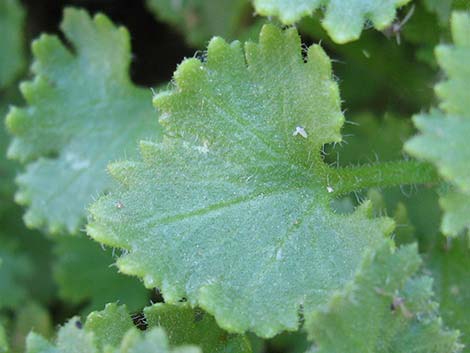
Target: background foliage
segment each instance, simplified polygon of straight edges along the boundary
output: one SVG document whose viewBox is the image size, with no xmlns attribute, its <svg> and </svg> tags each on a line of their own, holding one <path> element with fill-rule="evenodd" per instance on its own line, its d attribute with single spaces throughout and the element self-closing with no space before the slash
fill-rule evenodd
<svg viewBox="0 0 470 353">
<path fill-rule="evenodd" d="M 0 352 L 282 352 L 470 352 L 470 312 L 469 183 L 467 127 L 470 114 L 470 15 L 454 10 L 470 10 L 468 0 L 383 1 L 378 8 L 373 0 L 324 1 L 304 0 L 66 0 L 0 0 L 0 114 L 7 117 L 0 133 Z M 425 167 L 433 181 L 418 184 L 421 179 L 388 188 L 372 183 L 340 194 L 326 189 L 330 169 L 408 160 L 413 156 L 434 163 Z M 189 226 L 178 222 L 177 209 L 195 213 L 214 202 L 227 202 L 235 194 L 262 193 L 263 199 L 218 216 L 219 223 L 200 217 L 188 225 L 197 230 L 191 241 L 170 241 L 159 234 L 184 234 Z M 277 271 L 252 283 L 245 279 L 267 266 L 262 255 L 276 249 L 278 229 L 297 236 L 299 242 L 273 254 L 280 264 Z M 318 234 L 332 241 L 310 248 L 304 229 L 288 223 L 282 215 L 303 212 L 303 207 L 317 211 L 304 222 Z M 263 192 L 309 182 L 309 187 L 270 198 Z M 261 42 L 257 45 L 229 46 L 221 40 L 209 41 L 215 34 L 230 40 Z M 275 158 L 260 147 L 265 138 L 279 143 Z M 302 164 L 311 150 L 322 154 L 305 169 L 288 169 Z M 306 129 L 293 144 L 287 142 L 299 120 Z M 281 115 L 290 127 L 284 131 L 270 119 Z M 217 230 L 237 235 L 237 242 L 224 242 Z M 240 117 L 245 129 L 223 119 L 224 115 Z M 170 219 L 163 227 L 158 219 L 147 220 L 160 212 Z M 323 282 L 321 296 L 308 284 Z M 237 180 L 258 176 L 240 188 Z M 278 29 L 294 23 L 299 31 Z M 180 198 L 164 198 L 174 189 Z M 226 267 L 239 259 L 239 266 Z M 336 265 L 325 265 L 331 257 Z"/>
</svg>

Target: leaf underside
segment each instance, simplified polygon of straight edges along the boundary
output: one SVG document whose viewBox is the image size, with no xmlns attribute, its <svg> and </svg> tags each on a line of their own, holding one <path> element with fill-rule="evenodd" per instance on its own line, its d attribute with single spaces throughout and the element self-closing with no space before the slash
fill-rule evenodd
<svg viewBox="0 0 470 353">
<path fill-rule="evenodd" d="M 305 16 L 312 15 L 318 8 L 325 7 L 325 16 L 322 22 L 323 26 L 333 40 L 338 43 L 345 43 L 359 38 L 366 21 L 370 21 L 376 29 L 383 30 L 390 26 L 396 15 L 396 8 L 400 7 L 408 3 L 411 0 L 383 0 L 379 1 L 373 0 L 254 0 L 254 5 L 257 12 L 262 15 L 267 16 L 277 16 L 283 24 L 290 25 L 295 23 Z"/>
<path fill-rule="evenodd" d="M 452 187 L 442 197 L 440 203 L 445 213 L 441 227 L 444 234 L 454 236 L 470 228 L 470 163 L 470 147 L 468 143 L 468 137 L 470 133 L 470 35 L 470 14 L 455 12 L 452 17 L 452 31 L 455 45 L 441 45 L 436 48 L 436 55 L 439 63 L 449 78 L 435 87 L 437 95 L 441 100 L 441 110 L 434 110 L 427 114 L 421 114 L 414 117 L 414 122 L 421 133 L 406 143 L 405 148 L 413 156 L 430 161 L 436 165 L 440 174 Z"/>
<path fill-rule="evenodd" d="M 96 202 L 91 209 L 93 219 L 87 228 L 89 234 L 99 242 L 126 249 L 128 253 L 116 261 L 120 271 L 143 278 L 145 285 L 161 289 L 166 302 L 174 303 L 185 297 L 194 306 L 199 306 L 214 315 L 220 326 L 231 332 L 253 331 L 261 337 L 270 337 L 284 330 L 296 330 L 299 324 L 298 315 L 300 305 L 307 314 L 328 298 L 331 293 L 350 279 L 365 249 L 379 243 L 394 226 L 389 219 L 369 219 L 370 205 L 364 205 L 351 215 L 337 215 L 332 211 L 320 149 L 325 143 L 341 141 L 340 129 L 343 123 L 337 84 L 332 80 L 330 60 L 317 44 L 309 49 L 306 62 L 302 59 L 300 38 L 294 28 L 283 31 L 269 24 L 262 29 L 259 44 L 247 43 L 244 48 L 237 41 L 230 45 L 217 37 L 210 42 L 206 63 L 192 58 L 182 62 L 175 74 L 175 89 L 155 96 L 155 104 L 162 113 L 161 123 L 166 127 L 166 138 L 160 143 L 141 143 L 142 161 L 112 164 L 108 169 L 121 186 Z"/>
<path fill-rule="evenodd" d="M 23 95 L 28 105 L 22 108 L 12 108 L 7 118 L 7 126 L 14 136 L 8 152 L 10 157 L 27 163 L 25 172 L 18 177 L 19 190 L 16 196 L 17 202 L 29 206 L 24 218 L 28 226 L 45 229 L 52 233 L 76 233 L 83 224 L 86 208 L 93 198 L 107 189 L 112 182 L 105 172 L 106 165 L 111 161 L 136 154 L 135 143 L 143 138 L 153 138 L 158 135 L 156 118 L 154 110 L 149 102 L 150 94 L 147 90 L 135 87 L 129 79 L 128 70 L 131 56 L 129 34 L 124 28 L 115 27 L 108 18 L 100 14 L 91 19 L 85 11 L 66 8 L 61 27 L 72 48 L 68 49 L 56 36 L 43 35 L 33 43 L 32 48 L 35 59 L 32 69 L 35 75 L 34 80 L 20 85 Z"/>
</svg>

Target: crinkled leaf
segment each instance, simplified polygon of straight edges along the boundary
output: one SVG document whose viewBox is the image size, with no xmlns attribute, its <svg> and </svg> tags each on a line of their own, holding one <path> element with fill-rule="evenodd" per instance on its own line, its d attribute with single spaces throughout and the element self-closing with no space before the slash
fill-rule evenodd
<svg viewBox="0 0 470 353">
<path fill-rule="evenodd" d="M 438 241 L 425 255 L 426 264 L 426 268 L 430 270 L 435 281 L 434 287 L 436 291 L 436 296 L 440 304 L 440 308 L 444 321 L 450 326 L 461 331 L 461 340 L 466 346 L 463 352 L 470 352 L 470 283 L 469 279 L 470 257 L 470 252 L 467 239 L 462 238 L 453 240 L 445 246 L 442 241 Z"/>
<path fill-rule="evenodd" d="M 6 88 L 18 75 L 24 66 L 25 62 L 23 30 L 23 24 L 25 15 L 20 3 L 16 0 L 2 0 L 0 3 L 0 32 L 2 36 L 0 43 L 0 90 Z"/>
<path fill-rule="evenodd" d="M 32 333 L 28 339 L 28 352 L 47 352 L 47 350 L 32 350 L 43 345 L 52 349 L 59 349 L 50 352 L 59 352 L 70 353 L 72 340 L 79 340 L 83 343 L 72 352 L 104 352 L 108 353 L 115 352 L 133 352 L 137 353 L 152 352 L 160 352 L 159 347 L 163 352 L 170 351 L 169 346 L 174 347 L 185 345 L 201 346 L 205 353 L 228 352 L 250 353 L 251 349 L 245 337 L 234 335 L 230 335 L 220 329 L 213 318 L 199 310 L 194 310 L 184 303 L 174 306 L 166 304 L 158 304 L 145 309 L 146 324 L 148 325 L 146 335 L 155 335 L 147 332 L 156 332 L 165 331 L 169 334 L 164 340 L 144 343 L 149 346 L 144 349 L 142 341 L 137 339 L 139 348 L 129 349 L 135 342 L 136 329 L 125 306 L 119 306 L 115 304 L 108 304 L 104 310 L 91 313 L 83 325 L 77 317 L 70 320 L 64 327 L 59 330 L 58 339 L 55 348 L 53 344 L 46 343 L 41 337 Z M 193 347 L 189 352 L 200 352 Z"/>
<path fill-rule="evenodd" d="M 427 277 L 413 277 L 421 264 L 415 246 L 406 246 L 395 252 L 391 252 L 389 243 L 381 248 L 368 254 L 355 277 L 344 289 L 334 295 L 326 306 L 307 319 L 307 328 L 317 347 L 316 352 L 341 353 L 412 353 L 442 353 L 459 352 L 462 347 L 458 342 L 459 332 L 445 329 L 437 313 L 437 304 L 431 300 L 432 294 L 432 280 Z"/>
<path fill-rule="evenodd" d="M 105 167 L 109 162 L 125 156 L 134 156 L 136 142 L 143 138 L 149 138 L 157 135 L 157 123 L 154 110 L 149 101 L 150 93 L 145 89 L 135 87 L 129 79 L 128 70 L 131 57 L 129 34 L 124 28 L 114 26 L 108 18 L 100 14 L 91 19 L 85 11 L 66 9 L 61 27 L 73 49 L 67 49 L 56 36 L 42 35 L 32 46 L 35 59 L 33 66 L 34 81 L 21 84 L 21 90 L 29 106 L 22 108 L 12 108 L 7 118 L 8 127 L 15 137 L 9 148 L 9 156 L 27 163 L 26 172 L 18 177 L 19 191 L 16 196 L 18 202 L 29 206 L 24 219 L 29 226 L 46 228 L 53 233 L 59 233 L 64 230 L 75 234 L 84 221 L 86 207 L 96 195 L 107 189 L 111 182 L 105 171 Z"/>
<path fill-rule="evenodd" d="M 67 237 L 65 238 L 57 239 L 54 250 L 56 257 L 54 265 L 54 273 L 59 289 L 60 297 L 70 303 L 78 304 L 88 302 L 87 306 L 84 310 L 88 312 L 102 307 L 107 303 L 117 301 L 127 305 L 131 311 L 140 309 L 148 303 L 149 297 L 148 291 L 141 285 L 137 279 L 117 273 L 118 269 L 114 265 L 113 252 L 109 249 L 103 249 L 96 243 L 84 237 Z"/>
<path fill-rule="evenodd" d="M 230 334 L 224 331 L 218 327 L 213 317 L 199 309 L 192 309 L 188 303 L 174 305 L 162 304 L 156 304 L 143 310 L 147 323 L 150 327 L 157 326 L 163 327 L 168 334 L 169 340 L 172 345 L 194 344 L 200 347 L 204 353 L 249 353 L 252 351 L 248 340 L 245 336 Z"/>
<path fill-rule="evenodd" d="M 187 40 L 191 45 L 198 46 L 205 46 L 206 42 L 216 35 L 231 39 L 235 39 L 242 31 L 246 17 L 251 15 L 250 0 L 181 0 L 177 1 L 171 0 L 147 0 L 147 6 L 153 12 L 162 20 L 168 22 L 176 27 L 185 34 Z"/>
<path fill-rule="evenodd" d="M 285 24 L 293 24 L 302 18 L 312 14 L 322 6 L 326 6 L 325 15 L 322 24 L 332 39 L 338 43 L 345 43 L 359 38 L 366 21 L 370 21 L 376 29 L 383 30 L 387 28 L 395 18 L 396 14 L 396 8 L 404 5 L 411 0 L 383 0 L 379 1 L 375 0 L 254 0 L 254 5 L 257 12 L 262 15 L 267 16 L 276 16 Z"/>
<path fill-rule="evenodd" d="M 332 292 L 349 280 L 365 249 L 378 243 L 393 226 L 389 219 L 369 219 L 367 204 L 350 215 L 336 215 L 330 207 L 331 197 L 327 188 L 326 166 L 320 158 L 322 144 L 341 140 L 340 129 L 343 122 L 337 84 L 332 80 L 330 61 L 321 48 L 315 44 L 308 51 L 306 63 L 302 57 L 299 37 L 295 29 L 281 30 L 269 24 L 262 29 L 259 44 L 247 43 L 244 50 L 238 41 L 230 45 L 219 38 L 212 39 L 208 49 L 207 62 L 191 59 L 184 61 L 175 73 L 176 88 L 155 97 L 155 103 L 162 112 L 167 137 L 159 144 L 147 142 L 141 145 L 142 161 L 112 164 L 109 171 L 122 185 L 94 204 L 91 209 L 93 220 L 88 227 L 89 234 L 98 241 L 129 250 L 117 263 L 121 271 L 143 277 L 146 287 L 160 287 L 166 302 L 175 303 L 185 296 L 193 306 L 199 306 L 214 315 L 219 325 L 231 332 L 253 331 L 262 337 L 270 337 L 286 329 L 295 330 L 298 326 L 298 312 L 301 305 L 306 314 L 325 301 Z"/>
<path fill-rule="evenodd" d="M 455 187 L 442 200 L 441 204 L 445 212 L 442 228 L 443 232 L 448 235 L 456 235 L 464 229 L 470 229 L 470 174 L 470 148 L 468 142 L 468 137 L 470 133 L 470 39 L 470 13 L 454 13 L 452 17 L 452 29 L 455 45 L 442 45 L 436 48 L 437 59 L 448 76 L 448 80 L 439 84 L 436 88 L 437 95 L 442 101 L 441 105 L 442 111 L 435 110 L 428 114 L 422 114 L 414 117 L 414 121 L 421 133 L 407 142 L 405 148 L 411 155 L 433 162 L 437 167 L 441 175 Z"/>
</svg>

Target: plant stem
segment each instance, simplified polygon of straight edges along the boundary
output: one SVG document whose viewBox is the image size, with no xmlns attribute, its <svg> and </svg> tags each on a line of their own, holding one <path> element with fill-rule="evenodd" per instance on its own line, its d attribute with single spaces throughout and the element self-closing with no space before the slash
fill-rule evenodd
<svg viewBox="0 0 470 353">
<path fill-rule="evenodd" d="M 409 161 L 399 161 L 380 163 L 354 167 L 336 168 L 329 168 L 326 172 L 327 183 L 331 192 L 338 196 L 368 188 L 377 187 L 387 187 L 411 184 L 420 184 L 435 183 L 441 180 L 432 164 L 411 160 Z"/>
</svg>

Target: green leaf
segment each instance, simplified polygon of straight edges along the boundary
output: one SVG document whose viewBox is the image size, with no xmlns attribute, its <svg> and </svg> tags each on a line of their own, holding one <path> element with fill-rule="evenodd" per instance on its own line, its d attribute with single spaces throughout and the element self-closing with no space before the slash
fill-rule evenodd
<svg viewBox="0 0 470 353">
<path fill-rule="evenodd" d="M 445 329 L 437 313 L 437 304 L 431 300 L 432 292 L 432 280 L 428 277 L 414 277 L 421 263 L 415 246 L 406 246 L 393 253 L 389 244 L 385 244 L 381 249 L 369 252 L 354 279 L 342 290 L 334 295 L 326 306 L 307 319 L 307 327 L 311 337 L 317 346 L 316 352 L 341 353 L 442 353 L 459 352 L 462 347 L 458 342 L 459 332 Z"/>
<path fill-rule="evenodd" d="M 216 35 L 231 39 L 237 38 L 243 31 L 246 18 L 251 15 L 251 8 L 249 0 L 182 0 L 178 1 L 170 0 L 147 0 L 147 6 L 158 18 L 171 24 L 184 34 L 189 44 L 198 47 L 205 46 L 206 42 Z"/>
<path fill-rule="evenodd" d="M 355 40 L 359 38 L 366 20 L 370 21 L 376 29 L 383 30 L 387 28 L 395 18 L 397 8 L 406 4 L 411 0 L 384 0 L 380 1 L 372 0 L 254 0 L 254 5 L 257 12 L 264 16 L 277 16 L 283 24 L 289 25 L 299 21 L 303 17 L 311 15 L 322 6 L 326 7 L 325 15 L 322 24 L 332 39 L 338 43 L 344 43 Z"/>
<path fill-rule="evenodd" d="M 436 297 L 440 304 L 440 308 L 444 321 L 452 327 L 460 330 L 462 334 L 461 339 L 465 346 L 464 352 L 470 352 L 470 283 L 468 280 L 468 270 L 470 267 L 470 250 L 467 239 L 463 238 L 458 238 L 449 242 L 445 239 L 446 245 L 444 246 L 442 240 L 436 242 L 433 246 L 425 255 L 426 270 L 430 270 L 435 281 Z"/>
<path fill-rule="evenodd" d="M 24 40 L 23 35 L 23 25 L 25 14 L 18 0 L 4 0 L 0 2 L 0 32 L 2 35 L 2 39 L 0 43 L 0 90 L 7 87 L 9 85 L 15 80 L 25 65 Z"/>
<path fill-rule="evenodd" d="M 154 110 L 149 102 L 150 91 L 135 87 L 129 79 L 128 70 L 131 58 L 129 33 L 123 28 L 114 26 L 108 18 L 99 13 L 92 20 L 85 11 L 66 8 L 61 27 L 73 50 L 65 47 L 56 36 L 43 35 L 33 43 L 32 48 L 35 59 L 33 66 L 34 80 L 21 85 L 21 90 L 29 106 L 22 108 L 12 108 L 7 118 L 7 126 L 15 137 L 9 149 L 9 156 L 28 163 L 24 174 L 18 177 L 19 190 L 16 196 L 17 202 L 29 206 L 24 218 L 28 226 L 47 229 L 51 233 L 71 232 L 76 234 L 85 219 L 85 209 L 94 196 L 106 190 L 112 182 L 105 172 L 105 166 L 111 161 L 136 154 L 135 143 L 143 138 L 154 138 L 157 134 L 157 123 Z"/>
<path fill-rule="evenodd" d="M 103 249 L 97 244 L 89 239 L 81 237 L 69 237 L 57 239 L 54 250 L 56 257 L 54 265 L 54 276 L 58 284 L 60 297 L 69 303 L 77 304 L 89 302 L 84 311 L 87 312 L 101 308 L 107 303 L 117 301 L 127 305 L 131 311 L 139 310 L 149 302 L 149 292 L 134 278 L 119 274 L 114 264 L 113 252 L 109 249 Z"/>
<path fill-rule="evenodd" d="M 442 198 L 441 205 L 446 213 L 441 228 L 445 234 L 455 236 L 465 229 L 470 229 L 470 219 L 468 210 L 470 210 L 470 166 L 468 162 L 470 158 L 470 149 L 468 143 L 468 136 L 470 132 L 470 68 L 468 64 L 470 60 L 470 13 L 453 13 L 452 20 L 452 29 L 455 45 L 442 45 L 437 47 L 436 54 L 439 63 L 448 76 L 448 80 L 436 86 L 436 93 L 442 102 L 441 107 L 442 111 L 434 110 L 427 114 L 421 114 L 414 117 L 415 124 L 421 133 L 407 142 L 404 148 L 413 156 L 433 162 L 437 167 L 440 174 L 455 187 Z"/>
<path fill-rule="evenodd" d="M 247 43 L 244 50 L 239 42 L 228 44 L 218 37 L 210 42 L 206 63 L 193 58 L 183 62 L 174 75 L 176 88 L 155 97 L 155 103 L 162 112 L 161 122 L 166 128 L 166 138 L 160 143 L 141 143 L 142 161 L 112 164 L 108 169 L 121 185 L 91 207 L 92 219 L 87 231 L 96 240 L 129 251 L 116 262 L 121 271 L 141 277 L 147 287 L 161 289 L 166 302 L 175 303 L 184 297 L 194 306 L 199 306 L 214 315 L 219 325 L 231 333 L 250 330 L 263 337 L 270 337 L 284 330 L 297 330 L 299 323 L 299 307 L 308 313 L 327 300 L 330 294 L 350 279 L 365 249 L 380 242 L 394 227 L 389 219 L 370 219 L 368 203 L 350 215 L 336 215 L 330 207 L 331 196 L 327 181 L 327 166 L 321 159 L 320 150 L 323 144 L 341 140 L 340 129 L 343 123 L 337 84 L 332 80 L 330 60 L 317 44 L 308 49 L 307 62 L 302 59 L 300 39 L 295 29 L 282 30 L 268 24 L 261 32 L 259 44 Z"/>
<path fill-rule="evenodd" d="M 248 353 L 252 352 L 249 340 L 244 336 L 229 334 L 218 327 L 213 317 L 199 309 L 192 309 L 188 303 L 174 305 L 162 304 L 156 304 L 150 307 L 144 308 L 144 314 L 148 324 L 150 327 L 157 326 L 163 327 L 167 333 L 171 344 L 174 345 L 193 344 L 199 346 L 204 353 Z"/>
<path fill-rule="evenodd" d="M 174 347 L 185 345 L 201 346 L 205 353 L 231 352 L 250 353 L 251 349 L 249 343 L 245 337 L 236 335 L 230 335 L 220 329 L 213 318 L 199 310 L 193 310 L 186 304 L 173 305 L 163 304 L 157 304 L 144 310 L 147 326 L 147 332 L 167 331 L 168 335 L 164 340 L 152 342 L 153 346 L 151 352 L 161 352 L 156 348 L 161 346 L 165 348 L 162 352 L 169 350 L 169 346 Z M 71 319 L 64 327 L 59 330 L 58 339 L 56 344 L 60 352 L 69 353 L 74 339 L 81 341 L 73 352 L 148 352 L 142 348 L 132 350 L 128 347 L 130 343 L 134 344 L 136 330 L 125 305 L 107 304 L 105 310 L 91 313 L 83 325 L 78 318 Z M 47 350 L 32 350 L 36 347 L 45 346 L 55 350 L 54 345 L 48 344 L 37 335 L 31 334 L 28 340 L 28 352 L 47 352 Z M 147 333 L 146 336 L 153 335 L 153 333 Z M 86 351 L 83 347 L 91 350 Z M 118 346 L 121 350 L 116 350 Z"/>
<path fill-rule="evenodd" d="M 11 346 L 13 352 L 25 352 L 25 339 L 31 330 L 48 338 L 52 336 L 53 328 L 52 320 L 47 309 L 31 301 L 23 305 L 16 311 L 15 316 L 14 323 L 11 330 Z"/>
</svg>

